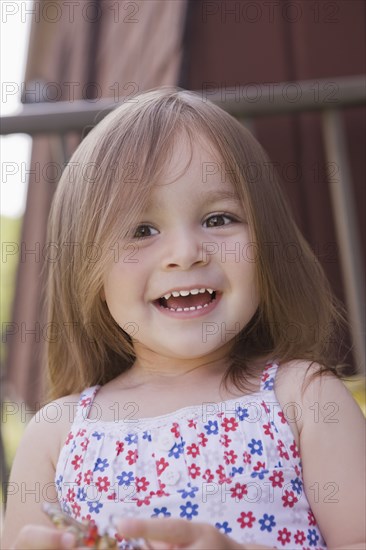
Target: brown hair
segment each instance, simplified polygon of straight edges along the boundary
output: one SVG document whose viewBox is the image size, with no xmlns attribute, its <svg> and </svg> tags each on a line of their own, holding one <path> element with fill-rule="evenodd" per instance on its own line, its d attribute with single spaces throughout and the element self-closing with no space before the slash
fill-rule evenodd
<svg viewBox="0 0 366 550">
<path fill-rule="evenodd" d="M 103 274 L 117 252 L 115 245 L 133 227 L 144 210 L 153 186 L 163 172 L 177 137 L 184 132 L 193 144 L 199 135 L 210 142 L 245 207 L 257 252 L 255 261 L 260 302 L 254 317 L 235 340 L 231 357 L 231 364 L 223 381 L 230 379 L 242 390 L 254 370 L 254 362 L 260 358 L 273 358 L 280 362 L 296 359 L 315 361 L 321 365 L 320 373 L 328 371 L 338 374 L 334 352 L 334 336 L 343 319 L 318 261 L 296 226 L 266 153 L 250 133 L 234 118 L 214 104 L 191 92 L 169 88 L 162 88 L 141 94 L 118 108 L 101 121 L 82 142 L 72 157 L 58 185 L 50 213 L 47 240 L 59 253 L 54 262 L 48 261 L 47 314 L 51 329 L 47 344 L 47 360 L 51 399 L 81 391 L 90 385 L 106 383 L 130 367 L 135 359 L 131 338 L 115 322 L 101 296 Z"/>
</svg>

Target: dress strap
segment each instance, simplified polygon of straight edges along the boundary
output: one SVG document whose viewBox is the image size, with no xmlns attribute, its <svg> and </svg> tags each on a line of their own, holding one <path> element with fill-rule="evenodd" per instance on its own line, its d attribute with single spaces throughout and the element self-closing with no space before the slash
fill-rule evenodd
<svg viewBox="0 0 366 550">
<path fill-rule="evenodd" d="M 81 394 L 77 405 L 75 419 L 76 422 L 81 422 L 87 418 L 88 418 L 94 399 L 97 393 L 101 386 L 99 385 L 95 385 L 84 390 Z"/>
<path fill-rule="evenodd" d="M 276 374 L 278 368 L 278 364 L 273 361 L 266 364 L 261 377 L 261 381 L 260 390 L 263 391 L 273 391 Z"/>
</svg>

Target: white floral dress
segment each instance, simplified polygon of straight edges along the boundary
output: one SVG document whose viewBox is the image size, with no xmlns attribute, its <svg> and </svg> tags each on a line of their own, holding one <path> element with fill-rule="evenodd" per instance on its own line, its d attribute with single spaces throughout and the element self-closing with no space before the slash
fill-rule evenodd
<svg viewBox="0 0 366 550">
<path fill-rule="evenodd" d="M 125 548 L 125 541 L 118 537 L 110 521 L 111 516 L 151 518 L 156 517 L 169 517 L 209 523 L 228 536 L 243 544 L 250 542 L 266 545 L 274 548 L 324 550 L 326 546 L 303 489 L 302 471 L 300 455 L 287 419 L 276 398 L 274 387 L 277 364 L 269 362 L 263 370 L 259 392 L 218 403 L 205 403 L 180 409 L 172 413 L 152 418 L 123 420 L 106 422 L 88 417 L 99 386 L 90 387 L 81 394 L 73 424 L 59 456 L 56 471 L 56 481 L 59 501 L 63 509 L 74 518 L 94 520 L 100 531 L 117 538 L 120 548 Z"/>
</svg>

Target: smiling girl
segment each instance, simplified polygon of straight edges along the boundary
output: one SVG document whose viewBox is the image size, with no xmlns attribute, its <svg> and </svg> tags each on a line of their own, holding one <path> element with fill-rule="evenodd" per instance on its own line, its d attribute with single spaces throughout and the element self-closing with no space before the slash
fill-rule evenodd
<svg viewBox="0 0 366 550">
<path fill-rule="evenodd" d="M 63 511 L 78 521 L 92 521 L 122 548 L 128 547 L 128 538 L 141 538 L 140 545 L 150 548 L 240 549 L 259 548 L 361 549 L 365 547 L 364 458 L 364 417 L 340 378 L 332 347 L 340 317 L 320 266 L 294 223 L 265 153 L 250 133 L 220 108 L 192 93 L 173 89 L 161 89 L 141 94 L 106 117 L 81 143 L 58 185 L 50 215 L 48 239 L 59 251 L 66 242 L 74 245 L 49 264 L 48 314 L 53 332 L 48 341 L 48 366 L 51 401 L 29 424 L 14 463 L 11 479 L 18 487 L 40 487 L 43 500 L 59 503 Z M 4 548 L 71 548 L 76 542 L 72 535 L 52 527 L 35 498 L 23 498 L 21 489 L 9 496 L 4 533 Z M 50 406 L 59 410 L 58 422 L 48 421 Z"/>
</svg>

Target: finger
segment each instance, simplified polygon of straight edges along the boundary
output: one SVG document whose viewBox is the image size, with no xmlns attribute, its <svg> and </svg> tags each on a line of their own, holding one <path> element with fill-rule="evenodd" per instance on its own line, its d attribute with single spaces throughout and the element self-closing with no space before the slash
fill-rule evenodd
<svg viewBox="0 0 366 550">
<path fill-rule="evenodd" d="M 14 546 L 14 550 L 68 550 L 75 547 L 75 537 L 70 533 L 64 533 L 56 529 L 42 526 L 28 525 L 22 528 L 17 538 Z"/>
<path fill-rule="evenodd" d="M 188 545 L 193 543 L 196 539 L 200 537 L 205 526 L 204 524 L 196 523 L 191 523 L 186 520 L 182 520 L 169 518 L 153 518 L 148 520 L 138 519 L 128 519 L 114 520 L 120 536 L 127 538 L 143 538 L 149 540 L 157 540 L 178 545 Z"/>
</svg>

